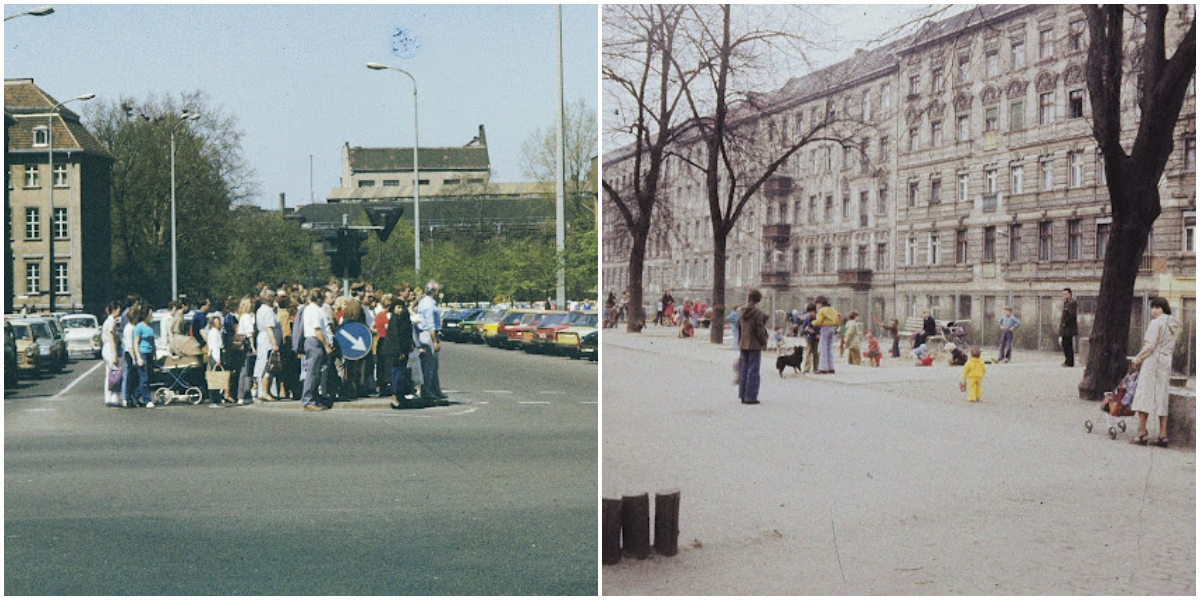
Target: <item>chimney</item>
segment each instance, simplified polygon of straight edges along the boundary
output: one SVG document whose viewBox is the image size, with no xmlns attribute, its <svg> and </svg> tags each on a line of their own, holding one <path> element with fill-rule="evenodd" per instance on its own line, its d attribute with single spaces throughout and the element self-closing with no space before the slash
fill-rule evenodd
<svg viewBox="0 0 1200 600">
<path fill-rule="evenodd" d="M 479 134 L 478 138 L 480 146 L 485 147 L 487 146 L 486 139 L 485 129 L 483 124 L 479 124 Z"/>
<path fill-rule="evenodd" d="M 286 213 L 285 204 L 285 193 L 280 192 L 279 197 L 279 210 L 281 217 Z"/>
</svg>

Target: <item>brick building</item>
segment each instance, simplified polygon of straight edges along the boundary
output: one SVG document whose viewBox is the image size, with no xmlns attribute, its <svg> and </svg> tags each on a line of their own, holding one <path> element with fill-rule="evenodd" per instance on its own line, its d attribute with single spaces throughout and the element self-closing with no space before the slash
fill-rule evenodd
<svg viewBox="0 0 1200 600">
<path fill-rule="evenodd" d="M 857 309 L 873 318 L 918 316 L 928 308 L 940 319 L 972 319 L 972 342 L 991 345 L 997 337 L 995 319 L 1005 306 L 1013 306 L 1025 323 L 1016 340 L 1021 347 L 1054 350 L 1062 287 L 1072 287 L 1080 301 L 1081 340 L 1089 334 L 1110 222 L 1102 165 L 1090 128 L 1090 114 L 1083 69 L 1087 39 L 1082 13 L 1077 6 L 987 5 L 925 25 L 913 36 L 791 81 L 763 97 L 772 107 L 755 113 L 759 144 L 787 143 L 782 136 L 799 135 L 826 110 L 864 123 L 852 145 L 822 142 L 805 147 L 786 164 L 749 205 L 728 245 L 727 302 L 736 303 L 750 287 L 760 287 L 775 310 L 792 310 L 823 293 L 844 313 Z M 1162 209 L 1134 291 L 1142 300 L 1134 314 L 1132 344 L 1138 344 L 1149 296 L 1166 296 L 1192 334 L 1181 336 L 1180 345 L 1195 346 L 1195 97 L 1193 84 L 1176 128 L 1175 151 L 1161 181 Z M 656 214 L 646 261 L 645 288 L 647 303 L 669 288 L 678 301 L 711 295 L 711 226 L 700 180 L 674 159 L 665 167 L 662 210 Z M 614 209 L 604 211 L 604 289 L 625 287 L 630 239 Z M 629 148 L 605 156 L 606 179 L 620 186 L 631 177 Z M 1172 48 L 1194 17 L 1193 6 L 1177 5 L 1167 15 L 1167 44 Z M 1125 93 L 1128 112 L 1123 118 L 1129 140 L 1136 133 L 1136 76 L 1128 76 Z M 1133 8 L 1126 29 L 1134 40 L 1141 30 Z M 699 153 L 684 141 L 676 151 Z"/>
</svg>

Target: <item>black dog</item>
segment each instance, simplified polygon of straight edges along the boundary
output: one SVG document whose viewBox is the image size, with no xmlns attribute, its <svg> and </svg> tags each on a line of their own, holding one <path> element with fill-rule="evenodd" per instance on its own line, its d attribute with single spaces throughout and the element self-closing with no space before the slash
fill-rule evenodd
<svg viewBox="0 0 1200 600">
<path fill-rule="evenodd" d="M 793 368 L 798 374 L 803 361 L 803 347 L 798 345 L 794 349 L 793 353 L 789 355 L 777 357 L 776 363 L 776 367 L 779 373 L 782 378 L 784 369 L 789 366 Z"/>
</svg>

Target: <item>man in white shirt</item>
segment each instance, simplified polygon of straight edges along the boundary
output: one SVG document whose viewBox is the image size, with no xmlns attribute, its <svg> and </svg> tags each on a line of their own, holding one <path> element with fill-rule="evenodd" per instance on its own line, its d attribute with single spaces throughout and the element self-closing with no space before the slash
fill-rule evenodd
<svg viewBox="0 0 1200 600">
<path fill-rule="evenodd" d="M 277 397 L 271 395 L 270 390 L 272 375 L 268 369 L 268 364 L 272 359 L 272 355 L 277 355 L 281 341 L 281 330 L 275 306 L 275 296 L 274 291 L 267 289 L 262 292 L 261 298 L 262 302 L 255 316 L 258 333 L 256 344 L 258 354 L 255 366 L 255 377 L 258 382 L 258 401 L 278 401 Z"/>
<path fill-rule="evenodd" d="M 317 402 L 319 394 L 317 390 L 321 381 L 326 355 L 333 351 L 330 342 L 333 338 L 330 324 L 323 309 L 324 295 L 323 290 L 317 289 L 310 292 L 310 304 L 303 310 L 301 327 L 304 335 L 304 370 L 306 374 L 303 382 L 301 399 L 303 410 L 310 411 L 327 410 L 327 406 Z"/>
<path fill-rule="evenodd" d="M 418 304 L 417 311 L 421 318 L 420 328 L 422 380 L 421 399 L 427 402 L 443 401 L 449 397 L 441 391 L 438 370 L 438 352 L 440 351 L 439 332 L 440 317 L 437 306 L 437 298 L 440 293 L 440 286 L 435 280 L 431 280 L 426 284 L 425 295 Z"/>
</svg>

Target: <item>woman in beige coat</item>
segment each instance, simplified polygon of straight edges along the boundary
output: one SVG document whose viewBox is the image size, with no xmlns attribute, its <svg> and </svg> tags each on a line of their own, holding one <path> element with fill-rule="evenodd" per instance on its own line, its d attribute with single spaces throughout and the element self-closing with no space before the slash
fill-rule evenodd
<svg viewBox="0 0 1200 600">
<path fill-rule="evenodd" d="M 1139 426 L 1138 433 L 1131 443 L 1146 446 L 1149 438 L 1147 428 L 1148 413 L 1152 412 L 1159 416 L 1158 438 L 1154 445 L 1166 448 L 1168 444 L 1167 425 L 1169 398 L 1168 390 L 1173 352 L 1180 327 L 1179 321 L 1173 317 L 1168 303 L 1164 298 L 1156 297 L 1150 301 L 1152 320 L 1145 331 L 1142 348 L 1133 360 L 1133 367 L 1140 370 L 1138 384 L 1131 407 L 1138 415 Z"/>
</svg>

